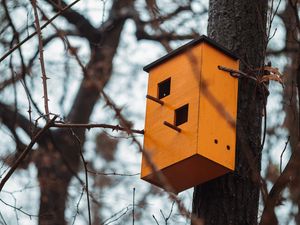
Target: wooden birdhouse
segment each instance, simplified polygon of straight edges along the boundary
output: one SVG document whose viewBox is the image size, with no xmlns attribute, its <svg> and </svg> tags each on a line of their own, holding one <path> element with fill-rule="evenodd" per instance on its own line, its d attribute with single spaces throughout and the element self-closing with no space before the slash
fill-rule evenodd
<svg viewBox="0 0 300 225">
<path fill-rule="evenodd" d="M 229 73 L 219 69 L 218 65 L 237 70 L 239 66 L 238 58 L 232 53 L 206 36 L 201 36 L 143 68 L 149 73 L 144 141 L 144 148 L 157 168 L 165 177 L 173 189 L 177 193 L 217 177 L 234 170 L 235 164 L 236 129 L 235 124 L 237 112 L 238 78 L 232 77 Z M 143 154 L 141 174 L 142 179 L 160 187 L 164 187 L 164 185 L 154 172 Z"/>
</svg>

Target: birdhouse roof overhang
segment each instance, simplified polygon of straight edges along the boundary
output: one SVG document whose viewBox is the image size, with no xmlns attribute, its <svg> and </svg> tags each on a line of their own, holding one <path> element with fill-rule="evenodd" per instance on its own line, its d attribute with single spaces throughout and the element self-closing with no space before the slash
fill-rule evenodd
<svg viewBox="0 0 300 225">
<path fill-rule="evenodd" d="M 162 57 L 155 61 L 149 64 L 142 69 L 147 72 L 148 72 L 153 68 L 163 63 L 173 57 L 179 54 L 180 54 L 190 48 L 197 45 L 198 44 L 203 42 L 207 43 L 215 48 L 220 51 L 232 58 L 237 60 L 238 59 L 239 59 L 233 52 L 224 47 L 213 40 L 204 35 L 202 35 L 197 38 L 191 41 L 175 50 Z"/>
</svg>

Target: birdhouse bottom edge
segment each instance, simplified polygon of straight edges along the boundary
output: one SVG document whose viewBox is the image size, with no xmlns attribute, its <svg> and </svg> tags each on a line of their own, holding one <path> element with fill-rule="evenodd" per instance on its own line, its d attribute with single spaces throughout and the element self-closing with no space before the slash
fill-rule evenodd
<svg viewBox="0 0 300 225">
<path fill-rule="evenodd" d="M 206 182 L 213 179 L 232 171 L 231 169 L 225 167 L 198 154 L 196 154 L 187 158 L 161 169 L 160 171 L 165 177 L 172 189 L 175 194 L 176 194 L 190 188 Z M 153 173 L 145 175 L 142 174 L 141 179 L 142 179 L 152 184 L 161 188 L 165 189 L 165 184 L 161 183 L 157 176 Z"/>
</svg>

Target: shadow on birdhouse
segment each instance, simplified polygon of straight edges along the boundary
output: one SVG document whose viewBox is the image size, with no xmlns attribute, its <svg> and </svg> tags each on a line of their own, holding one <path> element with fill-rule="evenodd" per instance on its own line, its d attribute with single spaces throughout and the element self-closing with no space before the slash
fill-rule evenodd
<svg viewBox="0 0 300 225">
<path fill-rule="evenodd" d="M 149 73 L 144 141 L 144 149 L 148 152 L 157 168 L 166 178 L 173 189 L 177 193 L 217 177 L 234 170 L 235 162 L 236 129 L 204 93 L 203 90 L 208 90 L 235 123 L 237 111 L 238 80 L 227 73 L 218 69 L 219 65 L 234 69 L 240 68 L 238 58 L 231 52 L 205 36 L 201 36 L 143 68 Z M 160 187 L 165 187 L 154 173 L 143 155 L 141 173 L 142 179 Z"/>
</svg>

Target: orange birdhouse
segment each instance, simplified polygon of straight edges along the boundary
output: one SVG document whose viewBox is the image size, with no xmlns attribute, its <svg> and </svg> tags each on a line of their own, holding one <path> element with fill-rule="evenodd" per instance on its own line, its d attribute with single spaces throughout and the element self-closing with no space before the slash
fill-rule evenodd
<svg viewBox="0 0 300 225">
<path fill-rule="evenodd" d="M 231 52 L 207 37 L 201 36 L 143 68 L 149 73 L 144 141 L 144 148 L 155 166 L 165 177 L 176 193 L 200 184 L 234 170 L 235 162 L 236 129 L 235 125 L 237 112 L 238 79 L 232 76 L 227 72 L 219 69 L 220 65 L 234 70 L 239 68 L 238 58 Z M 155 174 L 143 152 L 141 178 L 160 187 L 164 187 L 163 183 Z"/>
</svg>

